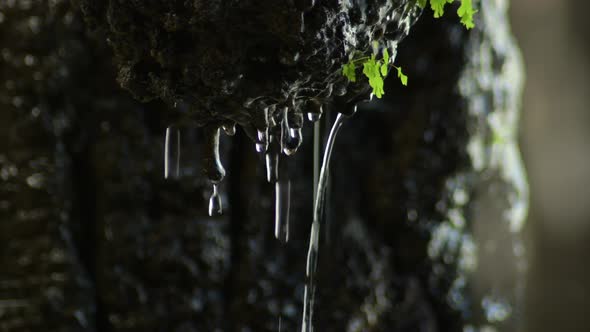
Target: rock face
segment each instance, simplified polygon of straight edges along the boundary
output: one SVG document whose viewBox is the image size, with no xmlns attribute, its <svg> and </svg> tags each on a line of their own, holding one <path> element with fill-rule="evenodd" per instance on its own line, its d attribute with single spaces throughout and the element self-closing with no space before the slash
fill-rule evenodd
<svg viewBox="0 0 590 332">
<path fill-rule="evenodd" d="M 271 116 L 280 117 L 282 107 L 293 108 L 292 112 L 304 112 L 310 99 L 319 104 L 330 102 L 334 94 L 340 97 L 348 93 L 348 99 L 358 95 L 366 86 L 356 86 L 348 92 L 346 80 L 340 73 L 342 65 L 354 51 L 365 52 L 370 50 L 372 41 L 383 42 L 382 47 L 392 47 L 407 32 L 418 12 L 413 2 L 407 0 L 358 2 L 295 0 L 278 2 L 273 0 L 191 1 L 109 1 L 77 0 L 90 25 L 105 33 L 114 51 L 119 70 L 118 81 L 138 99 L 145 101 L 157 98 L 169 104 L 188 108 L 192 122 L 201 125 L 233 121 L 243 124 L 254 124 L 259 128 L 266 125 L 255 121 L 263 108 L 272 107 Z"/>
<path fill-rule="evenodd" d="M 248 125 L 252 112 L 239 106 L 249 97 L 262 95 L 284 100 L 290 97 L 275 79 L 298 83 L 300 73 L 322 61 L 336 61 L 326 72 L 339 67 L 344 54 L 311 55 L 300 32 L 302 11 L 306 32 L 319 27 L 337 6 L 318 0 L 313 8 L 302 1 L 276 8 L 277 1 L 209 1 L 133 1 L 82 1 L 78 3 L 98 32 L 86 33 L 79 12 L 65 1 L 0 2 L 0 47 L 2 54 L 0 108 L 0 331 L 274 331 L 299 329 L 312 201 L 311 143 L 306 140 L 282 170 L 292 180 L 291 239 L 285 246 L 274 239 L 272 186 L 267 183 L 262 160 L 241 130 L 233 139 L 221 138 L 221 155 L 229 174 L 220 188 L 225 209 L 223 217 L 207 217 L 208 182 L 199 173 L 203 130 L 182 130 L 182 181 L 164 181 L 162 162 L 164 129 L 177 116 L 168 111 L 174 102 L 190 104 L 189 118 L 198 125 L 229 120 Z M 524 260 L 520 232 L 526 213 L 527 189 L 515 141 L 522 67 L 506 21 L 506 1 L 481 0 L 475 29 L 467 33 L 452 14 L 435 21 L 427 11 L 402 43 L 397 60 L 410 76 L 409 87 L 400 87 L 396 80 L 386 82 L 386 98 L 362 108 L 343 128 L 334 152 L 327 221 L 322 237 L 314 325 L 316 331 L 519 331 Z M 248 30 L 211 21 L 216 12 L 231 13 L 226 22 L 239 19 L 239 11 L 254 8 Z M 115 78 L 142 100 L 161 98 L 165 103 L 138 104 L 116 86 Z M 247 72 L 228 97 L 220 94 L 224 79 L 228 82 Z M 330 84 L 315 71 L 309 84 L 322 91 Z M 102 33 L 107 33 L 120 68 L 114 69 Z M 327 29 L 324 36 L 303 35 L 318 43 L 334 42 Z M 352 15 L 361 2 L 350 2 L 349 21 L 371 19 Z M 338 109 L 328 104 L 323 120 L 326 125 Z M 221 71 L 218 60 L 237 61 L 228 71 Z M 296 51 L 303 52 L 295 63 L 280 60 Z M 265 62 L 255 57 L 259 52 L 273 55 Z M 311 137 L 311 129 L 304 125 L 303 135 Z M 260 40 L 248 39 L 254 29 Z M 186 46 L 191 37 L 202 41 Z M 139 39 L 141 31 L 152 38 Z"/>
</svg>

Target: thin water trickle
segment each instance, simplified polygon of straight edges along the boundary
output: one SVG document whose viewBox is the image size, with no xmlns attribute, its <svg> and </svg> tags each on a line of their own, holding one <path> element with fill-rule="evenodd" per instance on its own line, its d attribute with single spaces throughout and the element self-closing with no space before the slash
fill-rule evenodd
<svg viewBox="0 0 590 332">
<path fill-rule="evenodd" d="M 301 21 L 300 32 L 302 35 L 305 31 L 305 13 L 303 12 L 301 12 Z"/>
<path fill-rule="evenodd" d="M 203 142 L 205 150 L 203 159 L 204 169 L 205 173 L 211 182 L 218 183 L 222 181 L 225 176 L 225 170 L 221 162 L 219 153 L 220 147 L 220 128 L 216 127 L 205 127 L 205 141 Z"/>
<path fill-rule="evenodd" d="M 267 181 L 271 183 L 274 182 L 278 181 L 278 171 L 279 155 L 275 152 L 267 152 L 265 156 L 266 161 Z"/>
<path fill-rule="evenodd" d="M 317 189 L 319 179 L 320 163 L 320 146 L 321 136 L 320 138 L 321 132 L 321 124 L 319 121 L 314 123 L 314 130 L 313 135 L 314 139 L 313 146 L 313 202 L 315 202 L 315 196 Z"/>
<path fill-rule="evenodd" d="M 325 203 L 325 199 L 331 156 L 336 136 L 346 117 L 345 115 L 339 113 L 331 129 L 327 140 L 315 195 L 313 213 L 313 220 L 311 230 L 307 259 L 306 274 L 306 283 L 304 297 L 304 305 L 302 319 L 302 332 L 312 332 L 313 306 L 315 295 L 315 289 L 314 280 L 316 272 L 319 250 L 319 244 L 320 224 L 323 213 L 323 208 Z"/>
<path fill-rule="evenodd" d="M 218 184 L 213 184 L 213 190 L 209 200 L 209 207 L 208 211 L 210 217 L 222 215 L 223 211 L 221 198 L 218 191 Z"/>
<path fill-rule="evenodd" d="M 280 180 L 275 183 L 275 237 L 280 241 L 284 243 L 288 242 L 289 238 L 289 230 L 290 208 L 291 180 Z"/>
<path fill-rule="evenodd" d="M 166 180 L 171 177 L 178 178 L 180 174 L 180 129 L 171 126 L 166 129 L 164 153 L 164 176 Z"/>
</svg>

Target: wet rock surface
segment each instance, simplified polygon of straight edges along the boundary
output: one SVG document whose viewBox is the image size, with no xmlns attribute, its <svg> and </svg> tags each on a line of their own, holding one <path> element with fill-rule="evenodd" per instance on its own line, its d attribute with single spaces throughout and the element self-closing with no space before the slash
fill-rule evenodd
<svg viewBox="0 0 590 332">
<path fill-rule="evenodd" d="M 307 247 L 312 210 L 312 173 L 311 140 L 305 140 L 295 156 L 280 155 L 281 172 L 292 181 L 290 242 L 282 244 L 274 238 L 273 184 L 267 183 L 263 157 L 241 129 L 232 139 L 221 134 L 220 155 L 229 174 L 219 188 L 225 213 L 220 217 L 208 217 L 207 208 L 210 186 L 200 172 L 206 131 L 181 127 L 181 180 L 164 181 L 162 157 L 165 128 L 174 118 L 165 91 L 203 93 L 199 84 L 161 83 L 168 73 L 140 88 L 149 92 L 145 99 L 162 98 L 167 102 L 137 103 L 115 83 L 123 67 L 115 68 L 101 32 L 87 33 L 79 12 L 66 1 L 0 2 L 0 46 L 2 53 L 0 109 L 0 331 L 278 331 L 291 331 L 300 328 Z M 410 76 L 409 88 L 400 87 L 394 78 L 387 82 L 385 98 L 360 109 L 343 127 L 334 152 L 326 226 L 322 232 L 314 325 L 316 331 L 518 331 L 524 266 L 520 230 L 526 209 L 526 186 L 515 142 L 520 84 L 520 62 L 506 23 L 505 1 L 480 1 L 477 28 L 467 33 L 454 16 L 436 20 L 424 14 L 402 45 L 398 59 Z M 96 26 L 104 25 L 98 13 L 126 9 L 151 17 L 151 11 L 138 2 L 79 2 L 87 17 L 97 17 Z M 192 12 L 174 20 L 162 10 L 153 19 L 166 20 L 174 32 Z M 338 105 L 327 105 L 321 125 L 334 118 Z M 128 38 L 129 22 L 109 22 L 123 31 L 117 38 Z M 303 137 L 311 137 L 310 125 L 303 125 Z M 126 53 L 111 42 L 119 59 Z M 136 60 L 149 53 L 141 52 L 127 56 Z M 149 73 L 134 67 L 135 77 Z M 205 112 L 200 119 L 221 118 Z M 294 12 L 300 2 L 285 7 Z M 268 15 L 288 15 L 274 9 Z M 237 108 L 218 108 L 238 114 Z M 278 45 L 291 45 L 288 37 Z M 262 83 L 276 78 L 260 77 Z M 207 10 L 217 10 L 213 1 Z M 173 64 L 171 72 L 182 71 Z"/>
<path fill-rule="evenodd" d="M 270 109 L 270 115 L 280 119 L 283 107 L 288 107 L 291 112 L 300 114 L 313 107 L 307 103 L 328 103 L 335 97 L 350 99 L 366 91 L 366 84 L 354 84 L 347 88 L 348 84 L 341 74 L 341 66 L 354 51 L 370 52 L 372 40 L 382 42 L 384 47 L 394 47 L 400 37 L 405 35 L 418 14 L 417 7 L 409 0 L 357 2 L 311 1 L 242 0 L 238 1 L 107 1 L 77 0 L 78 4 L 90 25 L 105 34 L 113 50 L 118 68 L 118 82 L 142 101 L 160 99 L 172 106 L 179 106 L 186 111 L 191 122 L 197 125 L 220 124 L 231 122 L 252 125 L 262 130 L 268 126 L 259 114 L 265 109 Z"/>
</svg>

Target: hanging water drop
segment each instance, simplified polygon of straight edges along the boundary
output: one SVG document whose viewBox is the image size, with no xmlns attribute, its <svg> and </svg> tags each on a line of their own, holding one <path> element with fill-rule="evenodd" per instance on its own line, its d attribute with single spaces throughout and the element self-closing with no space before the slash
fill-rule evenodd
<svg viewBox="0 0 590 332">
<path fill-rule="evenodd" d="M 310 122 L 317 122 L 321 117 L 321 113 L 307 113 L 307 117 Z"/>
<path fill-rule="evenodd" d="M 275 237 L 280 241 L 284 243 L 288 242 L 289 236 L 290 201 L 291 185 L 291 180 L 280 180 L 275 183 Z"/>
<path fill-rule="evenodd" d="M 302 142 L 302 129 L 300 128 L 290 128 L 289 131 L 290 138 L 292 143 L 295 147 L 295 149 L 296 151 L 301 144 Z"/>
<path fill-rule="evenodd" d="M 316 122 L 320 119 L 323 112 L 323 108 L 322 104 L 319 100 L 315 99 L 310 99 L 312 100 L 308 100 L 305 104 L 305 112 L 307 113 L 307 117 L 310 122 Z"/>
<path fill-rule="evenodd" d="M 213 191 L 210 197 L 209 202 L 209 207 L 208 211 L 210 217 L 222 215 L 223 211 L 221 198 L 218 192 L 218 184 L 213 184 Z"/>
<path fill-rule="evenodd" d="M 288 117 L 288 108 L 284 108 L 283 117 L 281 123 L 281 138 L 280 142 L 281 144 L 281 148 L 284 154 L 290 156 L 296 152 L 302 141 L 301 128 L 290 128 Z"/>
<path fill-rule="evenodd" d="M 268 134 L 268 128 L 265 130 L 258 130 L 257 132 L 257 136 L 256 149 L 258 153 L 266 152 L 268 148 L 269 143 Z"/>
<path fill-rule="evenodd" d="M 171 177 L 178 178 L 180 174 L 180 131 L 178 128 L 170 126 L 166 130 L 164 152 L 164 176 L 166 180 Z"/>
<path fill-rule="evenodd" d="M 231 123 L 233 124 L 226 124 L 222 125 L 222 127 L 227 136 L 234 136 L 236 133 L 236 127 L 235 123 Z"/>
<path fill-rule="evenodd" d="M 219 151 L 220 127 L 208 126 L 204 128 L 205 134 L 204 141 L 202 142 L 203 146 L 203 171 L 211 182 L 216 183 L 222 181 L 225 175 L 225 170 L 220 160 Z"/>
<path fill-rule="evenodd" d="M 288 118 L 288 108 L 284 108 L 283 112 L 283 116 L 281 122 L 281 132 L 280 141 L 281 149 L 286 155 L 290 155 L 294 152 L 289 149 L 287 145 L 290 139 L 289 131 Z"/>
</svg>

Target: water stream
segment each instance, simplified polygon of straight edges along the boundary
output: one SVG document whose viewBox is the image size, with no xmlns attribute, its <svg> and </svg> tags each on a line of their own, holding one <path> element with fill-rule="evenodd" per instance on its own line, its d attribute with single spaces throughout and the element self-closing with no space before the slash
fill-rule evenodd
<svg viewBox="0 0 590 332">
<path fill-rule="evenodd" d="M 347 116 L 339 113 L 334 121 L 327 140 L 314 199 L 313 218 L 310 236 L 306 270 L 306 284 L 304 294 L 304 305 L 302 317 L 302 332 L 313 332 L 313 308 L 315 296 L 315 286 L 314 281 L 317 268 L 319 249 L 319 239 L 321 220 L 322 219 L 329 173 L 329 167 L 333 148 L 337 134 Z"/>
</svg>

